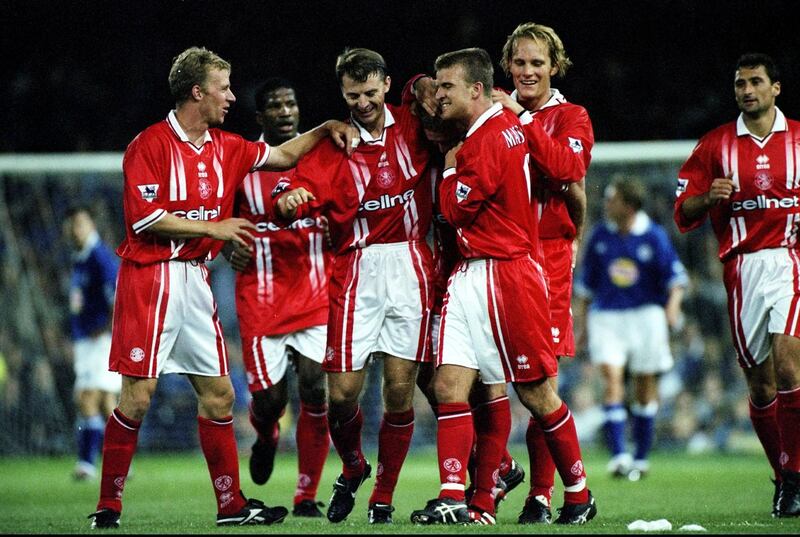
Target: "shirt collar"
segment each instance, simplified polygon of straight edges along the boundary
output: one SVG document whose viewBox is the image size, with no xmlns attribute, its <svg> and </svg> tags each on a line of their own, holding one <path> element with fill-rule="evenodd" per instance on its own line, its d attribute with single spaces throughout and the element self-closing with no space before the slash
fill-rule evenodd
<svg viewBox="0 0 800 537">
<path fill-rule="evenodd" d="M 171 110 L 168 115 L 167 120 L 173 130 L 180 140 L 184 142 L 193 143 L 193 141 L 189 139 L 185 132 L 180 125 L 177 119 L 175 110 Z M 204 144 L 207 142 L 211 142 L 212 140 L 210 133 L 207 129 L 204 136 L 203 143 Z"/>
<path fill-rule="evenodd" d="M 359 130 L 361 141 L 368 144 L 376 144 L 383 145 L 385 142 L 385 134 L 387 128 L 395 124 L 395 120 L 389 108 L 384 104 L 384 124 L 381 132 L 381 136 L 378 138 L 373 137 L 371 133 L 366 130 L 351 114 L 351 121 Z"/>
<path fill-rule="evenodd" d="M 547 102 L 536 111 L 531 113 L 537 112 L 540 110 L 561 104 L 566 103 L 566 98 L 562 95 L 558 89 L 552 88 L 550 90 L 550 97 Z M 519 102 L 518 97 L 518 93 L 516 89 L 511 93 L 512 100 L 513 99 L 517 102 Z"/>
<path fill-rule="evenodd" d="M 495 103 L 483 113 L 482 113 L 469 129 L 465 137 L 468 137 L 484 124 L 486 121 L 495 115 L 499 114 L 502 110 L 502 105 L 499 103 Z"/>
<path fill-rule="evenodd" d="M 770 132 L 767 137 L 773 133 L 787 131 L 788 129 L 787 121 L 785 116 L 779 108 L 775 106 L 776 112 L 775 119 Z M 743 113 L 740 113 L 736 123 L 737 131 L 737 136 L 751 136 L 758 138 L 748 130 L 745 124 Z"/>
<path fill-rule="evenodd" d="M 645 212 L 640 210 L 636 214 L 630 232 L 631 235 L 640 236 L 644 234 L 649 228 L 651 220 Z M 611 232 L 617 233 L 620 230 L 616 223 L 611 220 L 606 220 L 606 225 Z"/>
<path fill-rule="evenodd" d="M 91 232 L 86 241 L 83 247 L 80 251 L 75 252 L 73 256 L 75 261 L 80 262 L 86 261 L 89 257 L 92 251 L 99 242 L 100 240 L 99 234 L 96 230 Z"/>
</svg>

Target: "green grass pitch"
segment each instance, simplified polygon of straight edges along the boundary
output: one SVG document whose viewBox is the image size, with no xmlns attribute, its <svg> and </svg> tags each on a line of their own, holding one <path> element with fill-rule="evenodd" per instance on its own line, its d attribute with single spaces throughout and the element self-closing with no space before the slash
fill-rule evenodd
<svg viewBox="0 0 800 537">
<path fill-rule="evenodd" d="M 374 527 L 366 522 L 367 499 L 374 479 L 368 480 L 359 492 L 354 511 L 345 522 L 335 525 L 324 519 L 296 519 L 290 515 L 282 525 L 216 529 L 214 499 L 201 453 L 159 454 L 139 453 L 134 461 L 134 475 L 125 489 L 125 505 L 120 533 L 173 533 L 368 534 L 599 533 L 628 533 L 627 524 L 637 519 L 652 520 L 665 518 L 673 524 L 673 534 L 684 524 L 699 524 L 712 533 L 777 533 L 800 534 L 800 519 L 772 519 L 769 514 L 773 489 L 766 460 L 758 454 L 688 456 L 682 453 L 657 453 L 652 459 L 653 473 L 637 483 L 613 480 L 604 474 L 606 456 L 602 451 L 585 452 L 590 487 L 598 502 L 599 515 L 586 526 L 570 528 L 555 526 L 520 526 L 515 523 L 527 489 L 527 480 L 500 505 L 497 527 L 413 526 L 408 515 L 437 494 L 438 482 L 435 454 L 433 450 L 416 450 L 409 454 L 395 496 L 394 525 Z M 87 515 L 94 510 L 99 483 L 71 481 L 72 458 L 9 458 L 0 459 L 0 533 L 89 533 Z M 244 493 L 263 500 L 270 505 L 291 505 L 296 477 L 296 461 L 293 453 L 280 453 L 273 476 L 267 486 L 257 487 L 249 480 L 246 455 L 241 457 L 241 474 Z M 318 497 L 326 503 L 339 468 L 335 452 L 330 452 Z M 519 461 L 528 461 L 523 446 L 515 446 L 511 452 Z M 554 504 L 561 505 L 561 493 L 557 486 Z M 374 464 L 376 453 L 368 451 L 367 455 Z"/>
</svg>

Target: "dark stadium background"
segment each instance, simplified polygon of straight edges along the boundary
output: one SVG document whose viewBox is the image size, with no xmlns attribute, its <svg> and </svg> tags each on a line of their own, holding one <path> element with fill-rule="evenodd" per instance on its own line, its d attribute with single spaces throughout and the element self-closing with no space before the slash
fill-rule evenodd
<svg viewBox="0 0 800 537">
<path fill-rule="evenodd" d="M 773 55 L 784 69 L 783 94 L 777 102 L 790 117 L 800 117 L 800 91 L 797 87 L 800 52 L 800 33 L 796 28 L 800 6 L 791 0 L 731 1 L 483 1 L 410 0 L 405 2 L 355 1 L 327 2 L 219 1 L 9 1 L 0 4 L 3 79 L 0 90 L 4 128 L 0 132 L 0 152 L 81 151 L 121 151 L 141 129 L 164 117 L 172 105 L 166 80 L 172 57 L 190 45 L 205 45 L 233 63 L 232 84 L 239 101 L 225 125 L 230 130 L 254 137 L 252 94 L 261 79 L 275 74 L 291 78 L 299 88 L 303 128 L 345 113 L 333 72 L 335 57 L 346 46 L 366 46 L 384 53 L 395 83 L 391 97 L 396 99 L 405 80 L 415 72 L 428 71 L 438 53 L 468 46 L 484 47 L 497 59 L 506 36 L 518 22 L 531 20 L 553 26 L 563 38 L 575 66 L 565 81 L 556 84 L 570 100 L 585 105 L 591 114 L 598 141 L 695 139 L 707 130 L 735 116 L 732 89 L 733 64 L 740 53 L 756 49 Z M 508 86 L 505 76 L 498 70 L 497 83 Z"/>
</svg>

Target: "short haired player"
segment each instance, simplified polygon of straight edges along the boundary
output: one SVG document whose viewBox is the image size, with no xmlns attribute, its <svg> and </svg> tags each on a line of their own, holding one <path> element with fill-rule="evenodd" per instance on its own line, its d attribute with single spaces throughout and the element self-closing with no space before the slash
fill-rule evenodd
<svg viewBox="0 0 800 537">
<path fill-rule="evenodd" d="M 219 252 L 226 240 L 246 246 L 256 226 L 244 219 L 231 218 L 234 195 L 245 175 L 256 168 L 281 169 L 293 167 L 301 156 L 329 134 L 346 148 L 354 134 L 345 124 L 331 121 L 275 148 L 263 142 L 250 142 L 219 129 L 236 98 L 231 89 L 229 63 L 206 48 L 192 47 L 182 52 L 173 61 L 168 81 L 177 106 L 165 119 L 145 129 L 129 144 L 123 159 L 123 198 L 126 236 L 116 253 L 122 257 L 116 296 L 109 369 L 123 374 L 120 402 L 108 420 L 104 442 L 102 477 L 97 511 L 91 515 L 93 528 L 119 528 L 125 479 L 136 448 L 139 430 L 161 374 L 178 373 L 187 375 L 198 397 L 198 431 L 216 499 L 217 525 L 268 524 L 282 521 L 288 512 L 284 507 L 269 507 L 254 499 L 247 499 L 240 490 L 238 459 L 232 416 L 234 393 L 229 376 L 228 358 L 205 263 Z"/>
<path fill-rule="evenodd" d="M 797 251 L 800 231 L 800 123 L 787 118 L 774 102 L 781 92 L 780 74 L 774 60 L 763 53 L 749 53 L 740 57 L 736 65 L 733 88 L 740 115 L 735 121 L 723 125 L 704 135 L 680 170 L 674 218 L 682 233 L 700 227 L 708 216 L 719 244 L 719 257 L 724 267 L 724 281 L 727 292 L 731 332 L 739 363 L 748 385 L 751 421 L 774 472 L 775 490 L 772 508 L 773 516 L 800 517 L 800 256 Z"/>
</svg>

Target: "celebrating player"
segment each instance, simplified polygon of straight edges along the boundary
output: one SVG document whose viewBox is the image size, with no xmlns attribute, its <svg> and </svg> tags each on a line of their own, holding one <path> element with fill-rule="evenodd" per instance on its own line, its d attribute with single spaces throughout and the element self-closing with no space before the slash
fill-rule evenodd
<svg viewBox="0 0 800 537">
<path fill-rule="evenodd" d="M 391 523 L 393 492 L 411 441 L 414 423 L 413 398 L 418 364 L 428 356 L 431 297 L 431 252 L 425 240 L 431 217 L 431 194 L 425 171 L 429 156 L 418 117 L 411 112 L 411 83 L 406 88 L 403 107 L 384 103 L 391 82 L 384 59 L 374 51 L 360 48 L 345 50 L 337 60 L 336 70 L 342 94 L 351 112 L 351 121 L 359 130 L 362 142 L 348 159 L 331 144 L 321 143 L 299 163 L 290 183 L 277 187 L 275 205 L 285 218 L 300 218 L 321 214 L 327 216 L 335 253 L 330 283 L 330 311 L 328 321 L 328 342 L 323 369 L 327 372 L 330 434 L 344 469 L 336 481 L 327 516 L 332 523 L 344 520 L 353 509 L 357 489 L 371 474 L 371 468 L 361 449 L 362 415 L 358 399 L 364 383 L 368 359 L 374 354 L 383 357 L 383 394 L 385 411 L 379 434 L 378 470 L 368 509 L 369 523 Z"/>
<path fill-rule="evenodd" d="M 95 460 L 102 446 L 105 422 L 116 405 L 121 385 L 121 375 L 107 371 L 107 361 L 111 343 L 111 334 L 110 330 L 118 263 L 112 252 L 100 238 L 88 207 L 79 206 L 69 209 L 65 216 L 64 230 L 74 249 L 73 264 L 70 285 L 69 303 L 75 377 L 75 392 L 79 416 L 76 424 L 78 449 L 78 459 L 73 477 L 79 480 L 90 479 L 96 476 Z"/>
<path fill-rule="evenodd" d="M 279 422 L 288 401 L 287 367 L 290 359 L 297 373 L 300 408 L 296 429 L 298 477 L 292 513 L 296 516 L 323 517 L 316 503 L 316 493 L 330 443 L 328 431 L 324 375 L 321 368 L 325 350 L 328 309 L 327 278 L 330 256 L 326 246 L 322 219 L 305 218 L 286 223 L 276 222 L 272 217 L 272 191 L 281 179 L 293 173 L 257 171 L 247 175 L 237 194 L 238 215 L 254 224 L 257 228 L 251 232 L 255 239 L 252 247 L 231 249 L 229 259 L 238 272 L 236 294 L 243 353 L 251 395 L 250 420 L 259 436 L 252 447 L 249 469 L 254 483 L 261 485 L 268 481 L 272 472 L 279 438 Z M 293 85 L 288 80 L 273 78 L 266 81 L 256 93 L 256 118 L 262 128 L 261 140 L 273 147 L 298 136 L 299 110 Z"/>
<path fill-rule="evenodd" d="M 123 160 L 126 237 L 116 252 L 122 257 L 116 296 L 109 369 L 123 374 L 121 397 L 106 426 L 100 497 L 91 527 L 118 528 L 125 480 L 135 449 L 142 419 L 149 407 L 160 374 L 185 373 L 197 394 L 199 437 L 217 499 L 217 525 L 268 524 L 282 521 L 288 511 L 283 507 L 268 507 L 258 500 L 245 498 L 240 489 L 238 458 L 231 412 L 234 399 L 225 345 L 204 261 L 213 258 L 227 240 L 246 246 L 256 226 L 244 219 L 230 218 L 236 189 L 247 173 L 256 168 L 284 169 L 294 166 L 301 155 L 330 133 L 344 147 L 349 147 L 353 133 L 348 126 L 338 122 L 327 123 L 277 147 L 251 142 L 219 129 L 235 99 L 230 86 L 230 64 L 211 51 L 193 46 L 174 58 L 168 81 L 177 106 L 164 120 L 144 130 L 128 146 Z"/>
<path fill-rule="evenodd" d="M 645 193 L 643 185 L 635 179 L 620 177 L 612 181 L 605 193 L 605 221 L 594 228 L 587 243 L 575 292 L 580 298 L 576 312 L 580 327 L 588 334 L 588 347 L 591 361 L 599 367 L 603 379 L 606 441 L 611 457 L 608 466 L 610 474 L 636 480 L 649 471 L 648 455 L 654 439 L 656 414 L 658 409 L 658 376 L 672 368 L 673 360 L 669 345 L 669 328 L 677 329 L 681 322 L 681 302 L 688 278 L 665 230 L 650 219 L 642 209 Z M 625 446 L 626 429 L 625 376 L 626 368 L 632 377 L 635 396 L 632 406 L 635 452 L 632 458 Z M 592 307 L 587 316 L 587 304 Z"/>
<path fill-rule="evenodd" d="M 517 117 L 491 101 L 493 68 L 488 54 L 483 49 L 466 49 L 441 55 L 436 61 L 437 94 L 443 119 L 456 121 L 468 130 L 464 143 L 447 152 L 439 199 L 444 217 L 456 228 L 459 247 L 464 258 L 451 277 L 443 310 L 439 342 L 438 364 L 434 384 L 438 413 L 438 452 L 441 487 L 439 497 L 428 502 L 425 508 L 412 513 L 411 522 L 423 524 L 444 523 L 495 524 L 493 490 L 496 472 L 510 432 L 511 420 L 509 398 L 503 394 L 484 403 L 489 418 L 475 422 L 480 429 L 475 432 L 468 397 L 480 371 L 481 382 L 490 386 L 512 382 L 522 403 L 540 420 L 565 485 L 565 503 L 557 523 L 584 523 L 596 514 L 595 502 L 586 486 L 586 478 L 572 416 L 546 380 L 556 374 L 556 360 L 552 348 L 544 272 L 538 261 L 537 221 L 530 207 L 532 202 L 527 141 Z M 478 432 L 475 491 L 468 506 L 464 500 L 467 463 L 474 433 Z"/>
<path fill-rule="evenodd" d="M 705 135 L 680 170 L 674 216 L 679 229 L 684 232 L 697 228 L 709 217 L 719 244 L 719 258 L 723 264 L 731 331 L 739 362 L 748 384 L 751 421 L 775 474 L 775 492 L 772 509 L 773 515 L 784 517 L 800 516 L 800 257 L 797 252 L 800 229 L 800 123 L 787 119 L 774 102 L 782 90 L 778 70 L 772 58 L 759 52 L 739 57 L 734 78 L 734 94 L 741 113 L 736 121 L 721 126 Z"/>
<path fill-rule="evenodd" d="M 594 136 L 589 116 L 583 107 L 568 102 L 560 92 L 551 86 L 552 77 L 563 77 L 572 64 L 559 37 L 553 29 L 544 25 L 528 22 L 519 25 L 509 36 L 503 48 L 501 64 L 506 74 L 511 77 L 515 88 L 511 95 L 495 88 L 492 98 L 519 116 L 527 138 L 530 153 L 531 173 L 537 177 L 536 210 L 540 216 L 539 233 L 547 282 L 554 348 L 557 357 L 574 357 L 575 351 L 571 306 L 574 258 L 582 232 L 586 205 L 584 178 L 590 162 Z M 530 463 L 530 491 L 519 519 L 520 523 L 548 523 L 551 519 L 550 505 L 556 468 L 548 449 L 540 424 L 532 417 L 529 422 L 526 437 Z M 513 473 L 513 465 L 505 461 L 508 469 L 505 473 L 501 470 L 501 496 L 520 482 L 519 472 Z M 550 377 L 552 389 L 557 390 L 557 377 Z"/>
</svg>

